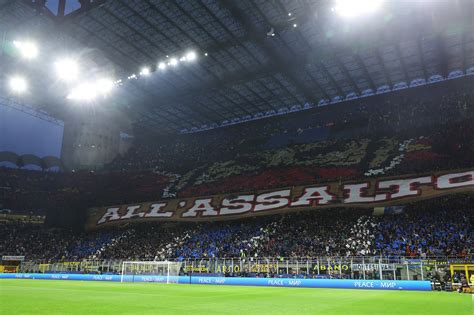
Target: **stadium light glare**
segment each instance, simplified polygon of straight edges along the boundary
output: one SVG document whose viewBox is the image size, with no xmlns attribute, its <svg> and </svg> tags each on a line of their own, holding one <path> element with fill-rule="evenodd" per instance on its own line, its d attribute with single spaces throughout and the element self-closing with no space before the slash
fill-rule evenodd
<svg viewBox="0 0 474 315">
<path fill-rule="evenodd" d="M 164 62 L 160 62 L 158 65 L 158 67 L 161 71 L 162 70 L 166 69 L 166 64 Z"/>
<path fill-rule="evenodd" d="M 147 76 L 151 74 L 149 73 L 151 73 L 149 68 L 147 67 L 143 67 L 145 68 L 142 68 L 139 74 L 143 76 Z"/>
<path fill-rule="evenodd" d="M 97 91 L 96 86 L 95 88 L 93 84 L 88 83 L 84 83 L 79 85 L 75 88 L 67 95 L 67 99 L 73 100 L 84 101 L 90 101 L 94 100 L 97 96 Z"/>
<path fill-rule="evenodd" d="M 105 79 L 99 79 L 97 82 L 96 86 L 97 92 L 104 95 L 104 96 L 109 94 L 112 90 L 114 86 L 114 82 L 110 79 L 103 78 Z"/>
<path fill-rule="evenodd" d="M 111 79 L 103 78 L 97 80 L 93 82 L 88 82 L 80 84 L 76 87 L 67 95 L 67 99 L 73 100 L 86 101 L 91 101 L 95 100 L 99 96 L 107 96 L 112 90 L 114 86 L 114 82 Z"/>
<path fill-rule="evenodd" d="M 350 18 L 374 12 L 381 6 L 383 0 L 361 0 L 357 1 L 351 0 L 337 0 L 333 10 L 343 17 Z"/>
<path fill-rule="evenodd" d="M 187 61 L 192 61 L 196 60 L 197 56 L 195 52 L 193 51 L 189 51 L 191 52 L 186 53 L 185 57 Z"/>
<path fill-rule="evenodd" d="M 178 60 L 175 58 L 171 58 L 169 64 L 172 66 L 176 66 L 178 64 Z"/>
<path fill-rule="evenodd" d="M 66 59 L 61 59 L 55 62 L 55 64 L 56 72 L 59 78 L 64 81 L 72 81 L 76 79 L 77 79 L 79 72 L 79 67 L 77 63 L 73 60 L 68 58 L 64 58 Z"/>
<path fill-rule="evenodd" d="M 27 82 L 23 77 L 19 76 L 14 76 L 10 78 L 9 82 L 9 86 L 12 91 L 16 93 L 23 93 L 27 90 L 28 86 Z"/>
<path fill-rule="evenodd" d="M 21 55 L 24 59 L 33 59 L 37 57 L 39 51 L 37 46 L 35 43 L 28 41 L 13 41 L 14 46 L 18 49 Z"/>
</svg>

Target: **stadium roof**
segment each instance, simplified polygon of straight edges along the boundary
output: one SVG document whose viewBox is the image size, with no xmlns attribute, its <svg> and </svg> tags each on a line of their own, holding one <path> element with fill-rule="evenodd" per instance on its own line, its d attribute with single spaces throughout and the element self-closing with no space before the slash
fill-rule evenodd
<svg viewBox="0 0 474 315">
<path fill-rule="evenodd" d="M 0 0 L 0 28 L 8 39 L 26 35 L 41 38 L 42 51 L 48 51 L 47 57 L 66 47 L 71 52 L 78 53 L 99 72 L 113 73 L 114 78 L 123 78 L 123 83 L 114 94 L 112 103 L 129 113 L 140 129 L 166 133 L 210 127 L 278 113 L 293 111 L 327 102 L 344 100 L 437 80 L 461 73 L 474 66 L 474 1 L 385 1 L 380 11 L 360 18 L 344 19 L 333 12 L 334 1 L 286 0 L 228 0 L 159 1 L 155 0 L 82 0 L 82 7 L 63 16 L 45 6 L 43 1 L 20 1 Z M 56 82 L 34 94 L 41 108 L 60 118 L 64 113 L 64 94 L 59 99 Z M 158 63 L 183 54 L 194 50 L 198 56 L 196 62 L 168 68 L 164 72 L 157 68 Z M 33 73 L 35 87 L 41 87 L 48 75 L 44 66 L 35 65 Z M 126 80 L 132 74 L 138 74 L 143 66 L 150 66 L 153 73 L 138 79 Z M 4 72 L 14 66 L 1 63 L 0 69 Z"/>
</svg>

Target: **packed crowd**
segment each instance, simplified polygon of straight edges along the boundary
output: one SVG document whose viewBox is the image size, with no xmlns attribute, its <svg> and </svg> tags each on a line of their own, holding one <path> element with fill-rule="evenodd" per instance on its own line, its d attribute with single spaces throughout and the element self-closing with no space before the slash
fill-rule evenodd
<svg viewBox="0 0 474 315">
<path fill-rule="evenodd" d="M 387 176 L 472 167 L 474 159 L 474 126 L 471 119 L 460 121 L 452 125 L 435 125 L 432 130 L 411 130 L 412 134 L 378 138 L 334 139 L 304 144 L 295 144 L 281 149 L 242 154 L 224 162 L 217 162 L 190 171 L 176 180 L 169 188 L 181 197 L 198 196 L 241 191 L 252 191 L 277 187 L 285 187 L 311 183 L 358 179 L 365 177 Z"/>
<path fill-rule="evenodd" d="M 456 82 L 447 82 L 439 86 L 429 86 L 377 96 L 334 106 L 329 106 L 311 111 L 260 120 L 210 131 L 154 141 L 140 140 L 123 156 L 119 157 L 102 172 L 77 172 L 53 173 L 0 168 L 0 209 L 40 213 L 54 208 L 58 213 L 74 205 L 78 208 L 106 205 L 141 202 L 176 197 L 187 197 L 257 190 L 306 184 L 357 179 L 367 177 L 386 176 L 465 168 L 474 166 L 474 113 L 472 91 L 468 88 L 473 79 L 467 78 Z"/>
<path fill-rule="evenodd" d="M 415 257 L 442 256 L 466 256 L 472 249 L 472 239 L 474 236 L 474 209 L 473 205 L 474 197 L 466 198 L 466 203 L 459 202 L 446 197 L 444 203 L 453 202 L 456 206 L 450 205 L 448 210 L 437 212 L 432 212 L 432 203 L 428 202 L 420 202 L 417 206 L 417 211 L 409 212 L 393 217 L 383 217 L 379 223 L 375 232 L 376 236 L 376 251 L 383 255 L 399 255 Z"/>
<path fill-rule="evenodd" d="M 441 86 L 429 86 L 403 91 L 321 108 L 317 110 L 261 120 L 195 134 L 184 135 L 171 139 L 162 139 L 158 141 L 150 141 L 146 138 L 139 141 L 123 156 L 117 158 L 108 168 L 113 169 L 159 169 L 181 174 L 208 164 L 232 160 L 237 156 L 259 152 L 270 149 L 282 149 L 295 144 L 313 143 L 330 139 L 359 138 L 363 137 L 368 138 L 375 134 L 379 136 L 390 136 L 394 134 L 402 134 L 411 129 L 429 129 L 432 124 L 448 124 L 474 116 L 473 96 L 471 91 L 472 79 L 468 78 L 461 81 L 445 83 Z"/>
<path fill-rule="evenodd" d="M 204 165 L 181 175 L 152 171 L 132 171 L 56 173 L 0 168 L 0 209 L 11 209 L 18 211 L 40 213 L 54 208 L 60 211 L 69 207 L 73 204 L 83 208 L 97 206 L 150 201 L 173 197 L 189 197 L 246 191 L 255 191 L 265 189 L 337 181 L 345 181 L 367 177 L 386 176 L 468 168 L 474 166 L 474 125 L 471 120 L 465 120 L 449 126 L 439 126 L 432 133 L 404 138 L 394 136 L 375 139 L 362 138 L 356 139 L 335 139 L 303 144 L 297 144 L 280 149 L 275 149 L 239 155 L 230 160 Z"/>
<path fill-rule="evenodd" d="M 4 255 L 25 256 L 29 260 L 34 260 L 57 261 L 68 259 L 77 259 L 86 257 L 98 250 L 104 244 L 111 242 L 111 234 L 107 232 L 96 234 L 88 234 L 67 229 L 55 228 L 46 228 L 40 224 L 33 224 L 25 222 L 16 222 L 14 223 L 0 223 L 0 252 Z"/>
<path fill-rule="evenodd" d="M 370 209 L 344 209 L 252 218 L 239 221 L 177 224 L 178 223 L 144 224 L 124 227 L 120 229 L 100 231 L 92 233 L 78 233 L 68 230 L 52 229 L 20 223 L 9 223 L 1 225 L 0 234 L 0 255 L 25 255 L 27 259 L 43 259 L 52 260 L 88 258 L 93 259 L 125 259 L 156 260 L 193 258 L 197 259 L 219 257 L 307 257 L 340 256 L 394 256 L 421 257 L 444 256 L 467 257 L 473 254 L 472 241 L 474 234 L 474 211 L 472 206 L 474 199 L 473 195 L 456 195 L 435 200 L 419 202 L 406 206 L 400 214 L 375 216 Z"/>
</svg>

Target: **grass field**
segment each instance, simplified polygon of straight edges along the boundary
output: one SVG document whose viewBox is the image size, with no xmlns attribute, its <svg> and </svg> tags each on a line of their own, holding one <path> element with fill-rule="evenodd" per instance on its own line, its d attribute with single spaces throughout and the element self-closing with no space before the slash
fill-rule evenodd
<svg viewBox="0 0 474 315">
<path fill-rule="evenodd" d="M 443 292 L 377 291 L 329 289 L 258 287 L 193 285 L 171 285 L 147 283 L 125 283 L 40 280 L 1 279 L 0 284 L 0 314 L 181 314 L 353 314 L 454 314 L 458 315 L 473 314 L 472 295 Z"/>
</svg>

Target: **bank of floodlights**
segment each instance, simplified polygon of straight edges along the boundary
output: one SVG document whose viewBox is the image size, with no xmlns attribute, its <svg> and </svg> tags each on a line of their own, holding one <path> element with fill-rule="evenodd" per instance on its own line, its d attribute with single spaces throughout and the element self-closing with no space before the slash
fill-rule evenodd
<svg viewBox="0 0 474 315">
<path fill-rule="evenodd" d="M 151 68 L 145 67 L 143 68 L 142 68 L 139 74 L 143 76 L 147 76 L 150 75 L 151 72 L 150 69 Z"/>
<path fill-rule="evenodd" d="M 116 84 L 110 79 L 103 78 L 89 82 L 81 83 L 74 87 L 71 91 L 67 96 L 67 99 L 79 101 L 83 101 L 90 102 L 95 100 L 99 97 L 105 97 L 110 94 Z"/>
<path fill-rule="evenodd" d="M 196 60 L 197 56 L 197 54 L 193 51 L 188 52 L 185 56 L 186 60 L 187 61 L 192 61 Z"/>
<path fill-rule="evenodd" d="M 79 75 L 79 66 L 75 60 L 70 58 L 64 58 L 57 61 L 54 63 L 56 73 L 59 79 L 65 81 L 73 81 L 77 79 Z"/>
<path fill-rule="evenodd" d="M 8 84 L 11 91 L 14 93 L 20 94 L 26 92 L 28 88 L 28 84 L 25 78 L 21 76 L 16 75 L 11 77 L 10 76 Z"/>
<path fill-rule="evenodd" d="M 71 100 L 86 101 L 92 101 L 101 96 L 107 96 L 116 85 L 122 85 L 122 79 L 115 80 L 107 79 L 90 79 L 85 81 L 81 79 L 80 67 L 79 63 L 73 58 L 65 57 L 54 62 L 54 70 L 58 79 L 62 81 L 69 90 L 66 98 Z M 171 57 L 167 54 L 165 60 L 159 61 L 158 64 L 151 67 L 144 67 L 136 74 L 129 75 L 126 79 L 138 79 L 143 76 L 149 76 L 154 70 L 164 70 L 169 67 L 176 67 L 181 63 L 193 62 L 198 58 L 198 54 L 194 51 L 189 51 L 180 57 Z M 33 59 L 38 56 L 39 50 L 37 46 L 33 41 L 26 40 L 22 41 L 16 39 L 13 44 L 17 51 L 19 56 L 25 59 Z M 25 78 L 20 76 L 11 76 L 8 81 L 8 86 L 11 91 L 18 94 L 26 92 L 28 88 L 28 84 Z M 203 56 L 208 56 L 207 51 Z"/>
<path fill-rule="evenodd" d="M 177 66 L 178 64 L 178 59 L 173 57 L 174 58 L 170 58 L 169 65 L 172 66 Z"/>
<path fill-rule="evenodd" d="M 158 70 L 165 70 L 168 66 L 175 67 L 179 65 L 179 63 L 190 62 L 192 62 L 196 60 L 198 56 L 196 52 L 194 51 L 189 51 L 179 58 L 175 57 L 169 57 L 169 55 L 166 56 L 168 60 L 166 61 L 160 61 L 157 66 Z M 207 56 L 207 53 L 204 55 Z"/>
<path fill-rule="evenodd" d="M 39 52 L 37 45 L 34 42 L 30 41 L 20 41 L 16 40 L 12 42 L 14 43 L 13 44 L 18 51 L 22 58 L 27 59 L 32 59 L 36 58 Z"/>
<path fill-rule="evenodd" d="M 165 70 L 167 66 L 165 62 L 160 62 L 158 65 L 158 69 L 163 70 Z"/>
</svg>

